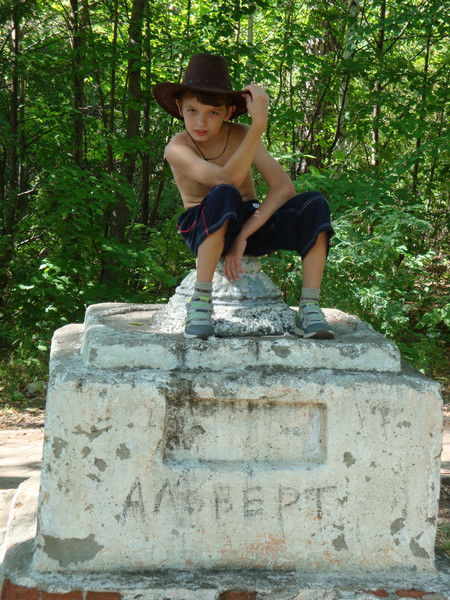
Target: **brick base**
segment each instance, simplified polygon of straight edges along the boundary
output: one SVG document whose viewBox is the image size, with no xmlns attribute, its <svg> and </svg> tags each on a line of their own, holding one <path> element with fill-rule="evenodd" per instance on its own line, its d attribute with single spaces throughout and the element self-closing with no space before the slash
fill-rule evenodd
<svg viewBox="0 0 450 600">
<path fill-rule="evenodd" d="M 14 584 L 8 579 L 4 579 L 0 596 L 0 600 L 122 600 L 123 596 L 121 593 L 112 591 L 93 591 L 75 590 L 65 593 L 56 593 L 48 592 L 35 588 L 30 588 Z M 426 600 L 448 600 L 444 595 L 412 588 L 410 589 L 399 589 L 389 592 L 383 589 L 375 590 L 364 590 L 364 593 L 373 595 L 375 600 L 376 597 L 391 600 L 400 600 L 400 598 L 417 598 L 421 599 L 426 596 Z M 238 588 L 234 588 L 221 592 L 216 600 L 259 600 L 257 592 Z"/>
<path fill-rule="evenodd" d="M 5 579 L 2 586 L 1 595 L 0 600 L 122 600 L 122 594 L 115 592 L 103 592 L 75 590 L 65 593 L 56 593 L 48 592 L 34 588 L 29 588 L 11 583 L 9 579 Z"/>
<path fill-rule="evenodd" d="M 257 600 L 257 591 L 252 591 L 244 590 L 240 588 L 235 588 L 223 592 L 219 595 L 217 600 Z"/>
</svg>

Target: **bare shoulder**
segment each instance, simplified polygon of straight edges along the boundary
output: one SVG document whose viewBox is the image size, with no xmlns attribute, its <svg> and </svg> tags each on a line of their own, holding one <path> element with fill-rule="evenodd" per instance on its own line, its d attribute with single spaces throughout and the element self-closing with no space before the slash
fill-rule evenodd
<svg viewBox="0 0 450 600">
<path fill-rule="evenodd" d="M 166 149 L 173 146 L 186 145 L 187 145 L 185 138 L 183 134 L 185 132 L 180 132 L 173 136 L 169 141 L 166 146 Z"/>
<path fill-rule="evenodd" d="M 169 141 L 165 147 L 164 153 L 164 157 L 170 162 L 170 158 L 178 155 L 180 149 L 185 148 L 183 149 L 190 148 L 189 144 L 186 141 L 182 131 L 172 137 Z"/>
</svg>

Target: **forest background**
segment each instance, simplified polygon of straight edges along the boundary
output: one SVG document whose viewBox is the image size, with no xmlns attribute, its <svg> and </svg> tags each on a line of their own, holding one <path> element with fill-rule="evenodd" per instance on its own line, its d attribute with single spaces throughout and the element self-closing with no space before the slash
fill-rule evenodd
<svg viewBox="0 0 450 600">
<path fill-rule="evenodd" d="M 440 0 L 251 0 L 13 0 L 0 4 L 0 346 L 1 410 L 45 406 L 45 390 L 52 331 L 71 322 L 82 322 L 87 305 L 102 302 L 164 303 L 196 262 L 176 232 L 176 216 L 184 209 L 162 151 L 167 140 L 182 128 L 182 123 L 172 119 L 153 101 L 151 86 L 162 81 L 179 81 L 192 53 L 205 51 L 225 56 L 236 90 L 255 80 L 267 90 L 270 100 L 269 124 L 263 140 L 290 175 L 298 192 L 318 188 L 329 198 L 335 231 L 321 293 L 322 305 L 357 314 L 398 344 L 403 357 L 426 374 L 439 380 L 448 400 L 449 265 L 448 58 L 449 6 Z M 287 304 L 296 305 L 301 287 L 301 259 L 292 252 L 279 251 L 262 259 L 263 269 L 282 291 Z M 258 197 L 264 199 L 264 182 L 256 176 Z"/>
</svg>

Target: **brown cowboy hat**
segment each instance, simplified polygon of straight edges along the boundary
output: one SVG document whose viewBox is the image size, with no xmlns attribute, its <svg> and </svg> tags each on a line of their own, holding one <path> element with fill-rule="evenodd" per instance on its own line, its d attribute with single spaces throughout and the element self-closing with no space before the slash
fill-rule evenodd
<svg viewBox="0 0 450 600">
<path fill-rule="evenodd" d="M 175 100 L 175 94 L 183 90 L 194 90 L 218 93 L 218 94 L 229 95 L 232 102 L 236 107 L 230 118 L 235 118 L 247 112 L 247 108 L 245 99 L 241 92 L 233 90 L 226 62 L 222 56 L 203 53 L 197 53 L 192 56 L 186 69 L 182 83 L 172 83 L 168 82 L 156 84 L 152 89 L 153 94 L 156 100 L 166 112 L 181 120 L 183 119 L 178 110 Z"/>
</svg>

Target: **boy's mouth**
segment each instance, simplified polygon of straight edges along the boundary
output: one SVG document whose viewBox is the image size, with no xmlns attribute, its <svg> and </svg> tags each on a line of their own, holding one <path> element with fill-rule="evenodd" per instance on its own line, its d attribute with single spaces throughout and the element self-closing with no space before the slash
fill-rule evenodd
<svg viewBox="0 0 450 600">
<path fill-rule="evenodd" d="M 205 135 L 207 132 L 208 131 L 200 130 L 194 130 L 195 133 L 199 135 Z"/>
</svg>

